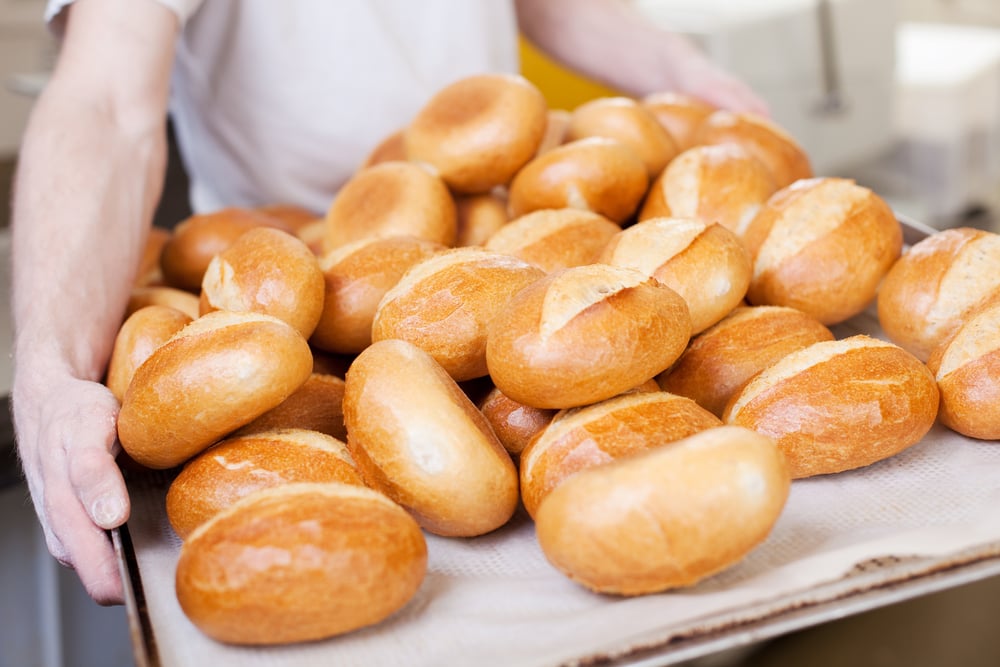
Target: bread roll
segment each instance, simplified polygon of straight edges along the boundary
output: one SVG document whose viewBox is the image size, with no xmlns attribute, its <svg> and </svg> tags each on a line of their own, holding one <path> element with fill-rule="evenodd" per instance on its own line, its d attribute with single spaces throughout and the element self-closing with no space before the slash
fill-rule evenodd
<svg viewBox="0 0 1000 667">
<path fill-rule="evenodd" d="M 817 342 L 834 340 L 834 335 L 829 329 L 811 317 L 793 308 L 774 306 L 738 307 L 717 324 L 692 339 L 688 347 L 673 366 L 656 379 L 665 391 L 691 398 L 708 411 L 720 417 L 732 395 L 757 373 L 772 365 L 788 354 Z"/>
<path fill-rule="evenodd" d="M 243 435 L 281 429 L 297 429 L 314 431 L 341 440 L 346 440 L 346 429 L 343 416 L 343 399 L 345 388 L 344 380 L 334 375 L 322 373 L 318 373 L 314 371 L 300 387 L 281 403 L 236 431 L 235 435 Z"/>
<path fill-rule="evenodd" d="M 282 222 L 289 232 L 297 235 L 302 228 L 322 218 L 320 214 L 299 205 L 287 203 L 279 203 L 260 206 L 256 208 L 257 211 L 277 219 Z"/>
<path fill-rule="evenodd" d="M 295 482 L 335 482 L 364 486 L 345 443 L 324 434 L 302 429 L 261 431 L 256 434 L 226 438 L 190 460 L 169 486 L 165 508 L 170 525 L 181 539 L 186 539 L 198 526 L 253 492 Z"/>
<path fill-rule="evenodd" d="M 811 178 L 813 174 L 808 155 L 792 136 L 773 122 L 750 113 L 736 113 L 725 110 L 717 110 L 700 124 L 694 140 L 696 144 L 709 144 L 734 143 L 741 145 L 765 164 L 769 168 L 778 188 L 784 188 L 801 179 Z"/>
<path fill-rule="evenodd" d="M 747 229 L 743 238 L 753 258 L 753 273 L 746 300 L 755 305 L 779 305 L 797 308 L 828 325 L 841 322 L 857 314 L 873 301 L 880 281 L 902 252 L 902 229 L 887 203 L 872 191 L 848 179 L 819 178 L 801 181 L 774 194 Z"/>
<path fill-rule="evenodd" d="M 163 276 L 160 266 L 160 258 L 164 247 L 171 237 L 172 231 L 159 227 L 152 227 L 149 232 L 142 257 L 137 271 L 134 286 L 139 287 L 163 284 Z"/>
<path fill-rule="evenodd" d="M 315 255 L 319 256 L 323 254 L 323 247 L 326 231 L 326 225 L 325 218 L 318 218 L 312 222 L 298 228 L 295 233 L 296 237 L 304 243 Z"/>
<path fill-rule="evenodd" d="M 176 595 L 181 608 L 194 625 L 215 640 L 232 644 L 269 645 L 316 640 L 345 633 L 380 622 L 404 606 L 418 590 L 426 573 L 427 544 L 418 526 L 406 512 L 380 494 L 364 487 L 336 483 L 316 484 L 290 484 L 254 493 L 222 512 L 195 531 L 182 546 L 176 569 Z"/>
<path fill-rule="evenodd" d="M 538 508 L 536 526 L 539 543 L 547 559 L 568 577 L 594 591 L 624 595 L 638 595 L 689 586 L 738 562 L 769 534 L 784 508 L 790 487 L 789 476 L 781 454 L 769 438 L 739 427 L 717 427 L 572 476 L 550 493 Z"/>
<path fill-rule="evenodd" d="M 640 159 L 622 144 L 612 139 L 601 137 L 593 137 L 563 144 L 535 158 L 519 171 L 510 186 L 510 213 L 515 218 L 540 209 L 574 208 L 596 212 L 620 224 L 629 218 L 637 209 L 646 192 L 649 183 L 645 166 Z"/>
<path fill-rule="evenodd" d="M 842 340 L 817 343 L 788 355 L 750 380 L 731 400 L 724 413 L 724 422 L 747 427 L 773 438 L 787 458 L 793 479 L 856 469 L 886 459 L 919 442 L 934 423 L 938 408 L 939 394 L 933 376 L 919 360 L 896 345 L 858 334 Z"/>
<path fill-rule="evenodd" d="M 407 158 L 404 137 L 405 130 L 401 128 L 387 136 L 377 144 L 361 165 L 362 169 L 376 165 L 384 162 L 399 161 L 405 161 Z"/>
<path fill-rule="evenodd" d="M 572 112 L 566 135 L 567 142 L 590 137 L 606 137 L 618 140 L 641 159 L 646 168 L 648 179 L 653 180 L 679 152 L 678 146 L 672 137 L 651 112 L 634 99 L 623 97 L 601 97 L 582 104 Z"/>
<path fill-rule="evenodd" d="M 547 272 L 594 263 L 612 237 L 621 230 L 619 226 L 603 216 L 592 212 L 569 208 L 538 210 L 515 219 L 496 232 L 485 244 L 486 249 L 520 258 L 543 269 Z"/>
<path fill-rule="evenodd" d="M 212 259 L 204 275 L 200 310 L 202 314 L 216 310 L 236 312 L 257 312 L 274 316 L 290 324 L 306 338 L 312 334 L 320 318 L 324 302 L 324 279 L 316 257 L 302 241 L 290 234 L 277 229 L 259 228 L 249 231 Z"/>
<path fill-rule="evenodd" d="M 350 450 L 367 484 L 381 491 L 407 509 L 425 530 L 444 536 L 474 536 L 489 532 L 508 522 L 518 503 L 517 472 L 510 458 L 479 411 L 440 365 L 427 353 L 404 340 L 377 341 L 359 355 L 347 373 L 344 411 Z"/>
<path fill-rule="evenodd" d="M 225 249 L 244 233 L 254 228 L 263 226 L 276 227 L 285 231 L 291 231 L 282 221 L 272 216 L 255 210 L 237 207 L 229 207 L 209 213 L 193 215 L 176 226 L 171 237 L 163 248 L 160 259 L 161 270 L 167 285 L 196 293 L 200 288 L 204 272 L 213 257 Z"/>
<path fill-rule="evenodd" d="M 457 382 L 486 375 L 486 329 L 495 316 L 504 310 L 511 297 L 526 286 L 544 276 L 542 270 L 514 257 L 471 247 L 449 250 L 435 255 L 415 265 L 384 296 L 377 309 L 372 326 L 372 340 L 400 339 L 411 342 L 430 354 Z"/>
<path fill-rule="evenodd" d="M 464 78 L 438 91 L 421 109 L 406 130 L 404 140 L 408 159 L 432 165 L 452 190 L 459 193 L 481 193 L 509 182 L 516 172 L 534 156 L 545 133 L 547 121 L 547 103 L 537 88 L 521 76 L 506 74 L 481 74 Z"/>
<path fill-rule="evenodd" d="M 581 406 L 615 396 L 662 372 L 680 355 L 690 338 L 691 326 L 687 306 L 675 291 L 635 270 L 598 264 L 556 271 L 520 291 L 488 327 L 486 353 L 488 369 L 495 385 L 512 399 L 533 407 L 555 409 Z"/>
<path fill-rule="evenodd" d="M 681 439 L 702 430 L 723 425 L 720 419 L 699 406 L 690 399 L 660 391 L 629 393 L 581 408 L 560 411 L 520 455 L 520 488 L 525 508 L 533 518 L 545 497 L 562 482 L 578 472 Z"/>
<path fill-rule="evenodd" d="M 939 416 L 942 423 L 952 429 L 969 437 L 987 440 L 1000 440 L 1000 301 L 995 301 L 966 318 L 949 340 L 935 349 L 928 362 L 928 367 L 935 376 L 941 397 Z"/>
<path fill-rule="evenodd" d="M 545 133 L 536 152 L 536 156 L 546 152 L 556 147 L 565 143 L 571 116 L 570 112 L 560 109 L 550 109 L 547 114 L 547 119 Z"/>
<path fill-rule="evenodd" d="M 405 162 L 384 162 L 357 172 L 338 192 L 325 218 L 326 230 L 323 246 L 325 253 L 349 243 L 365 239 L 395 236 L 410 236 L 447 246 L 455 242 L 457 231 L 456 213 L 453 198 L 441 179 L 422 166 Z"/>
<path fill-rule="evenodd" d="M 146 286 L 132 288 L 125 314 L 126 318 L 142 308 L 153 305 L 165 306 L 181 311 L 193 319 L 199 317 L 199 298 L 190 292 L 165 286 Z"/>
<path fill-rule="evenodd" d="M 312 368 L 312 357 L 307 343 L 295 329 L 281 320 L 263 314 L 218 312 L 208 314 L 190 323 L 154 352 L 136 371 L 125 395 L 118 420 L 118 435 L 124 449 L 138 464 L 163 470 L 182 463 L 231 432 L 281 403 L 308 379 Z"/>
<path fill-rule="evenodd" d="M 157 305 L 152 305 L 140 309 L 128 317 L 119 330 L 114 343 L 107 372 L 106 385 L 113 395 L 121 402 L 136 370 L 154 351 L 193 319 L 175 308 Z"/>
<path fill-rule="evenodd" d="M 654 115 L 658 121 L 669 133 L 681 151 L 686 150 L 696 145 L 696 136 L 699 125 L 717 109 L 713 106 L 694 97 L 670 91 L 649 94 L 641 100 L 642 105 Z"/>
<path fill-rule="evenodd" d="M 935 233 L 914 244 L 889 270 L 878 291 L 877 310 L 881 326 L 890 339 L 922 360 L 927 360 L 934 348 L 944 342 L 962 323 L 968 314 L 994 298 L 1000 290 L 1000 234 L 971 228 L 954 228 Z"/>
<path fill-rule="evenodd" d="M 497 231 L 509 221 L 506 192 L 500 189 L 496 189 L 488 193 L 459 196 L 455 198 L 458 228 L 455 247 L 482 246 Z"/>
<path fill-rule="evenodd" d="M 621 231 L 607 243 L 598 261 L 617 266 L 634 269 L 667 285 L 684 299 L 689 309 L 693 333 L 701 332 L 720 320 L 742 301 L 749 285 L 751 269 L 749 255 L 737 236 L 725 227 L 691 218 L 654 218 L 634 225 Z"/>
<path fill-rule="evenodd" d="M 741 237 L 751 221 L 777 188 L 769 170 L 763 163 L 737 144 L 720 144 L 692 148 L 678 155 L 653 183 L 639 216 L 640 221 L 656 217 L 686 217 L 699 219 L 708 224 L 717 222 Z"/>
<path fill-rule="evenodd" d="M 557 411 L 549 409 L 534 408 L 515 401 L 504 394 L 499 389 L 495 388 L 489 392 L 478 406 L 500 442 L 512 457 L 518 457 L 531 440 L 547 426 Z"/>
</svg>

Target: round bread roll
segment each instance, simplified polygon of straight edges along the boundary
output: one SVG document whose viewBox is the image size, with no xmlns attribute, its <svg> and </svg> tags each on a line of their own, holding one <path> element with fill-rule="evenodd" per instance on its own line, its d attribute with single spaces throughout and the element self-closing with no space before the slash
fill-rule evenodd
<svg viewBox="0 0 1000 667">
<path fill-rule="evenodd" d="M 834 340 L 834 335 L 829 329 L 811 317 L 795 309 L 777 306 L 759 306 L 755 307 L 738 307 L 715 325 L 692 339 L 688 347 L 673 366 L 656 379 L 665 391 L 688 397 L 713 414 L 720 417 L 732 395 L 757 373 L 772 365 L 788 354 L 818 342 Z"/>
<path fill-rule="evenodd" d="M 169 468 L 184 462 L 228 434 L 281 403 L 309 378 L 313 361 L 307 342 L 295 329 L 281 320 L 264 314 L 220 312 L 203 315 L 186 326 L 160 347 L 137 369 L 125 395 L 118 420 L 118 434 L 123 448 L 138 464 L 157 469 Z"/>
<path fill-rule="evenodd" d="M 429 354 L 402 339 L 375 342 L 357 357 L 347 374 L 344 408 L 350 450 L 366 483 L 405 507 L 423 528 L 438 535 L 468 537 L 488 533 L 508 522 L 518 503 L 517 472 L 508 454 L 496 438 L 485 418 L 445 371 Z"/>
<path fill-rule="evenodd" d="M 169 307 L 181 311 L 193 319 L 197 318 L 200 314 L 199 297 L 187 291 L 165 286 L 147 286 L 133 288 L 126 308 L 125 317 L 127 318 L 142 308 L 154 305 Z"/>
<path fill-rule="evenodd" d="M 547 120 L 545 132 L 536 152 L 536 156 L 546 152 L 556 147 L 565 143 L 568 128 L 570 123 L 571 115 L 568 111 L 561 109 L 550 109 L 547 113 Z"/>
<path fill-rule="evenodd" d="M 898 346 L 863 335 L 857 335 L 841 340 L 816 343 L 788 355 L 750 380 L 731 400 L 724 413 L 724 422 L 747 427 L 773 438 L 787 458 L 793 479 L 860 468 L 890 457 L 919 442 L 934 423 L 938 409 L 939 395 L 933 376 L 923 363 Z"/>
<path fill-rule="evenodd" d="M 376 146 L 366 158 L 360 167 L 363 169 L 385 162 L 406 161 L 407 159 L 404 137 L 405 129 L 400 129 L 387 136 L 381 141 Z"/>
<path fill-rule="evenodd" d="M 995 298 L 1000 291 L 1000 234 L 972 228 L 954 228 L 935 233 L 914 244 L 889 270 L 878 290 L 877 309 L 879 321 L 888 338 L 925 362 L 935 347 L 944 342 L 962 323 L 969 313 Z"/>
<path fill-rule="evenodd" d="M 561 209 L 545 209 L 532 212 L 513 220 L 490 237 L 484 246 L 488 250 L 518 257 L 550 273 L 555 270 L 594 263 L 613 236 L 622 230 L 619 226 L 603 216 L 592 212 L 569 208 Z"/>
<path fill-rule="evenodd" d="M 324 278 L 315 255 L 300 239 L 281 230 L 269 228 L 258 228 L 249 231 L 213 258 L 204 274 L 200 306 L 201 314 L 218 310 L 237 312 L 257 312 L 271 315 L 287 322 L 307 338 L 312 334 L 320 318 L 324 303 Z"/>
<path fill-rule="evenodd" d="M 184 540 L 199 526 L 236 502 L 256 491 L 294 482 L 337 482 L 360 486 L 364 485 L 345 443 L 323 434 L 303 429 L 286 429 L 226 438 L 188 461 L 169 487 L 165 506 L 169 522 L 179 537 Z"/>
<path fill-rule="evenodd" d="M 684 151 L 696 145 L 696 136 L 698 128 L 703 121 L 717 109 L 713 106 L 697 98 L 672 91 L 649 94 L 641 100 L 641 104 L 648 110 L 669 133 L 680 150 Z"/>
<path fill-rule="evenodd" d="M 559 412 L 522 452 L 520 462 L 520 485 L 523 503 L 530 516 L 535 517 L 542 501 L 561 483 L 578 472 L 681 439 L 700 431 L 722 425 L 720 419 L 699 406 L 690 399 L 663 392 L 632 392 L 588 406 Z"/>
<path fill-rule="evenodd" d="M 618 140 L 637 155 L 646 167 L 647 175 L 650 180 L 654 179 L 679 152 L 677 144 L 669 133 L 651 112 L 634 99 L 623 97 L 601 97 L 582 104 L 572 112 L 565 139 L 571 141 L 591 137 L 606 137 Z"/>
<path fill-rule="evenodd" d="M 508 183 L 517 171 L 534 156 L 546 131 L 548 109 L 544 96 L 522 76 L 506 74 L 481 74 L 464 78 L 440 90 L 422 107 L 405 132 L 404 141 L 408 159 L 432 165 L 452 190 L 459 193 L 480 193 Z"/>
<path fill-rule="evenodd" d="M 166 306 L 152 305 L 140 309 L 129 316 L 120 328 L 114 343 L 107 371 L 106 385 L 113 395 L 121 402 L 136 370 L 152 353 L 192 320 L 190 316 L 176 309 Z"/>
<path fill-rule="evenodd" d="M 514 294 L 545 275 L 542 270 L 517 258 L 477 248 L 468 247 L 449 250 L 435 255 L 415 265 L 384 296 L 377 309 L 372 326 L 372 340 L 401 339 L 412 343 L 429 353 L 457 382 L 487 375 L 486 352 L 487 327 L 496 315 L 501 312 Z"/>
<path fill-rule="evenodd" d="M 498 230 L 504 226 L 509 220 L 507 209 L 507 201 L 506 192 L 500 189 L 495 189 L 488 193 L 469 195 L 460 195 L 455 198 L 458 230 L 455 245 L 456 247 L 481 246 Z"/>
<path fill-rule="evenodd" d="M 704 144 L 736 143 L 742 146 L 766 165 L 770 171 L 778 188 L 785 188 L 800 179 L 812 178 L 813 174 L 809 158 L 801 146 L 786 131 L 767 119 L 748 113 L 736 113 L 725 110 L 716 110 L 699 125 L 694 142 L 699 145 Z"/>
<path fill-rule="evenodd" d="M 760 209 L 777 189 L 769 170 L 763 163 L 736 143 L 694 147 L 678 155 L 659 176 L 652 185 L 639 216 L 640 221 L 656 217 L 686 217 L 699 219 L 709 224 L 717 222 L 741 237 Z"/>
<path fill-rule="evenodd" d="M 445 249 L 443 245 L 411 237 L 367 238 L 345 245 L 321 257 L 319 263 L 325 282 L 325 296 L 321 316 L 310 340 L 311 344 L 320 349 L 343 354 L 359 353 L 372 343 L 372 325 L 378 305 L 388 290 L 398 283 L 403 274 L 416 264 Z"/>
<path fill-rule="evenodd" d="M 315 255 L 319 256 L 323 254 L 323 248 L 326 232 L 326 225 L 325 218 L 318 218 L 312 222 L 298 228 L 295 233 L 296 237 L 304 243 L 310 250 Z"/>
<path fill-rule="evenodd" d="M 555 488 L 540 505 L 535 521 L 539 543 L 547 559 L 568 577 L 593 591 L 623 595 L 641 595 L 693 584 L 738 562 L 768 536 L 783 510 L 790 488 L 789 474 L 780 452 L 770 439 L 744 428 L 720 426 L 574 475 Z"/>
<path fill-rule="evenodd" d="M 325 253 L 361 239 L 395 236 L 411 236 L 447 246 L 455 244 L 457 225 L 454 201 L 444 182 L 422 166 L 406 162 L 384 162 L 359 171 L 338 192 L 325 218 L 326 230 L 323 246 Z"/>
<path fill-rule="evenodd" d="M 341 440 L 346 440 L 346 429 L 343 416 L 343 399 L 345 388 L 344 380 L 334 375 L 322 373 L 318 373 L 314 371 L 300 387 L 281 403 L 236 431 L 234 435 L 242 435 L 282 429 L 300 429 L 314 431 Z"/>
<path fill-rule="evenodd" d="M 229 644 L 272 645 L 316 640 L 338 635 L 382 621 L 404 606 L 416 594 L 426 573 L 427 543 L 417 524 L 406 512 L 379 493 L 363 487 L 337 483 L 297 483 L 260 491 L 244 498 L 202 525 L 183 543 L 177 564 L 175 586 L 180 607 L 195 626 L 211 638 Z"/>
<path fill-rule="evenodd" d="M 567 143 L 548 151 L 534 159 L 518 172 L 510 186 L 510 213 L 515 218 L 540 209 L 574 208 L 596 212 L 620 224 L 629 218 L 637 209 L 646 192 L 649 182 L 645 166 L 637 156 L 618 141 L 603 137 L 593 137 Z"/>
<path fill-rule="evenodd" d="M 691 331 L 690 316 L 684 300 L 667 286 L 632 269 L 595 264 L 555 272 L 521 290 L 488 327 L 486 353 L 488 369 L 495 385 L 512 399 L 533 407 L 556 409 L 576 407 L 611 398 L 661 373 L 677 359 L 689 341 Z"/>
<path fill-rule="evenodd" d="M 164 247 L 172 235 L 171 231 L 163 228 L 153 226 L 149 231 L 144 250 L 136 275 L 134 286 L 139 287 L 163 284 L 163 276 L 160 266 L 160 258 Z"/>
<path fill-rule="evenodd" d="M 617 266 L 634 269 L 667 285 L 684 299 L 689 309 L 693 333 L 701 332 L 720 320 L 743 300 L 750 282 L 750 257 L 738 237 L 722 225 L 689 218 L 653 218 L 620 231 L 605 247 L 598 261 Z"/>
<path fill-rule="evenodd" d="M 929 369 L 935 375 L 941 398 L 939 418 L 944 425 L 964 435 L 985 440 L 1000 440 L 1000 301 L 996 301 L 967 317 L 949 340 L 936 348 L 928 362 Z"/>
<path fill-rule="evenodd" d="M 200 288 L 204 273 L 213 257 L 224 250 L 245 232 L 260 226 L 276 227 L 285 231 L 291 231 L 282 221 L 273 216 L 255 210 L 236 207 L 230 207 L 209 213 L 193 215 L 176 226 L 171 237 L 163 247 L 160 259 L 162 273 L 167 285 L 196 293 Z"/>
<path fill-rule="evenodd" d="M 753 258 L 753 274 L 746 298 L 753 305 L 779 305 L 797 308 L 827 325 L 839 323 L 859 313 L 874 300 L 880 281 L 900 255 L 902 248 L 902 229 L 888 204 L 872 191 L 848 179 L 819 178 L 800 181 L 774 194 L 748 227 L 743 238 Z"/>
<path fill-rule="evenodd" d="M 260 206 L 255 210 L 271 217 L 278 219 L 289 232 L 297 235 L 298 231 L 304 227 L 313 223 L 323 217 L 315 212 L 299 205 L 286 203 L 280 203 Z"/>
</svg>

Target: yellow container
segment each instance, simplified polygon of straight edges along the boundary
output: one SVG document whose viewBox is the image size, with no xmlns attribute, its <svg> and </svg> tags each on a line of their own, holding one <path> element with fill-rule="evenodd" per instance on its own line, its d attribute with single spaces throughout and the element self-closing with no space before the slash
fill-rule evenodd
<svg viewBox="0 0 1000 667">
<path fill-rule="evenodd" d="M 571 111 L 581 104 L 595 98 L 621 95 L 623 94 L 565 67 L 551 59 L 522 36 L 520 42 L 521 74 L 541 90 L 551 108 Z"/>
</svg>

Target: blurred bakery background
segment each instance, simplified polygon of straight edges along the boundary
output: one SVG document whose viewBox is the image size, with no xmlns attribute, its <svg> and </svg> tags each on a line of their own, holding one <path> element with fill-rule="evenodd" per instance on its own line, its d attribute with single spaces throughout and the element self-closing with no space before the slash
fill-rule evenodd
<svg viewBox="0 0 1000 667">
<path fill-rule="evenodd" d="M 966 225 L 1000 229 L 1000 0 L 631 0 L 650 21 L 688 35 L 717 61 L 746 81 L 768 101 L 774 118 L 804 146 L 818 175 L 851 177 L 882 195 L 897 211 L 938 228 Z M 124 667 L 133 663 L 124 609 L 99 607 L 89 600 L 74 576 L 49 557 L 17 465 L 8 410 L 0 415 L 0 667 Z M 1000 638 L 993 629 L 1000 612 L 1000 580 L 988 579 L 853 616 L 697 661 L 700 665 L 1000 665 Z M 19 142 L 34 99 L 43 88 L 57 48 L 41 20 L 45 0 L 0 0 L 0 200 L 9 201 Z M 570 109 L 591 98 L 616 93 L 565 70 L 523 42 L 523 73 L 541 88 L 553 107 Z M 187 215 L 186 182 L 174 152 L 157 223 L 169 226 Z M 9 205 L 0 206 L 0 278 L 4 284 L 0 347 L 10 350 L 9 293 Z M 0 355 L 0 396 L 9 392 L 11 372 L 9 354 Z"/>
</svg>

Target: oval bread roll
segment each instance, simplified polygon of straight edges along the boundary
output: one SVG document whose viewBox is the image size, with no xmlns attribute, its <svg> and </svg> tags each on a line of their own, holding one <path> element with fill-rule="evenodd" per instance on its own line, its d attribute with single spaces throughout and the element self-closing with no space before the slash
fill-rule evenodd
<svg viewBox="0 0 1000 667">
<path fill-rule="evenodd" d="M 234 435 L 243 435 L 280 429 L 301 429 L 318 432 L 340 440 L 346 439 L 346 428 L 343 417 L 343 399 L 345 388 L 344 380 L 333 375 L 315 372 L 315 362 L 314 371 L 307 380 L 284 401 L 236 431 Z"/>
<path fill-rule="evenodd" d="M 227 438 L 191 459 L 170 485 L 166 498 L 167 517 L 178 536 L 184 539 L 200 525 L 239 500 L 256 491 L 294 482 L 336 482 L 364 486 L 345 443 L 323 434 L 303 429 L 284 429 Z"/>
<path fill-rule="evenodd" d="M 813 176 L 812 168 L 807 154 L 791 135 L 773 122 L 750 113 L 736 113 L 726 110 L 716 110 L 699 125 L 695 139 L 695 144 L 708 144 L 735 143 L 745 148 L 768 167 L 778 188 L 784 188 L 801 179 L 807 179 Z"/>
<path fill-rule="evenodd" d="M 744 428 L 720 426 L 577 474 L 563 482 L 542 502 L 536 517 L 537 538 L 547 559 L 566 576 L 594 591 L 624 595 L 646 594 L 691 585 L 738 562 L 769 534 L 785 506 L 790 486 L 789 474 L 780 452 L 769 438 Z"/>
<path fill-rule="evenodd" d="M 859 313 L 874 300 L 881 279 L 900 255 L 902 248 L 902 228 L 888 204 L 872 191 L 848 179 L 818 178 L 801 181 L 772 195 L 742 236 L 753 258 L 753 273 L 746 300 L 755 305 L 779 305 L 797 308 L 828 325 L 839 323 Z"/>
<path fill-rule="evenodd" d="M 546 272 L 594 263 L 612 237 L 622 229 L 604 216 L 587 211 L 567 208 L 563 209 L 545 209 L 532 212 L 513 220 L 490 237 L 484 247 L 489 250 L 518 257 L 541 268 Z"/>
<path fill-rule="evenodd" d="M 547 426 L 557 411 L 530 407 L 509 398 L 495 387 L 483 399 L 478 406 L 500 442 L 512 457 L 518 457 L 531 440 Z"/>
<path fill-rule="evenodd" d="M 928 367 L 935 376 L 941 396 L 939 418 L 944 425 L 966 436 L 988 440 L 1000 440 L 1000 300 L 969 316 L 949 340 L 935 349 L 928 362 Z"/>
<path fill-rule="evenodd" d="M 523 503 L 530 516 L 535 517 L 544 498 L 562 482 L 578 472 L 681 439 L 702 430 L 723 425 L 720 419 L 703 409 L 690 399 L 659 391 L 655 392 L 632 392 L 585 407 L 560 411 L 522 453 L 520 461 L 520 484 Z"/>
<path fill-rule="evenodd" d="M 311 224 L 322 217 L 318 213 L 296 204 L 284 203 L 277 203 L 257 206 L 256 211 L 280 220 L 289 233 L 296 235 L 304 227 Z"/>
<path fill-rule="evenodd" d="M 696 137 L 698 128 L 703 121 L 717 109 L 713 106 L 697 98 L 670 91 L 665 91 L 651 94 L 643 98 L 641 102 L 643 106 L 653 114 L 664 128 L 668 131 L 678 146 L 679 150 L 686 150 L 696 145 Z"/>
<path fill-rule="evenodd" d="M 113 395 L 121 402 L 136 370 L 152 353 L 192 320 L 190 316 L 176 309 L 166 306 L 152 305 L 140 309 L 128 317 L 119 330 L 114 343 L 107 373 L 106 385 Z"/>
<path fill-rule="evenodd" d="M 164 286 L 144 286 L 133 288 L 126 309 L 125 318 L 129 317 L 138 310 L 151 305 L 166 306 L 183 312 L 193 320 L 200 316 L 199 298 L 190 292 L 175 288 Z"/>
<path fill-rule="evenodd" d="M 516 292 L 545 275 L 542 270 L 514 257 L 471 247 L 454 249 L 437 254 L 413 266 L 392 289 L 386 292 L 376 311 L 372 326 L 372 340 L 401 339 L 412 343 L 429 353 L 457 382 L 483 376 L 488 373 L 486 361 L 486 334 L 488 325 Z"/>
<path fill-rule="evenodd" d="M 733 397 L 724 414 L 724 422 L 750 428 L 774 439 L 788 460 L 793 479 L 860 468 L 890 457 L 919 442 L 934 424 L 938 409 L 939 393 L 933 377 L 924 364 L 898 346 L 863 335 L 857 335 L 841 340 L 817 343 L 788 355 L 756 376 Z"/>
<path fill-rule="evenodd" d="M 967 314 L 993 299 L 1000 291 L 1000 235 L 988 231 L 969 228 L 954 228 L 935 233 L 914 244 L 890 269 L 878 290 L 878 320 L 889 339 L 926 362 L 934 349 L 950 336 L 963 322 Z"/>
<path fill-rule="evenodd" d="M 731 396 L 756 374 L 775 363 L 788 354 L 817 342 L 834 340 L 834 335 L 829 329 L 811 317 L 795 309 L 776 306 L 737 307 L 720 322 L 692 339 L 688 347 L 673 366 L 656 379 L 665 391 L 690 398 L 715 415 L 721 417 Z"/>
<path fill-rule="evenodd" d="M 496 386 L 514 400 L 533 407 L 556 409 L 582 406 L 615 396 L 659 374 L 677 359 L 689 341 L 691 330 L 690 315 L 682 298 L 668 287 L 632 269 L 597 264 L 558 271 L 526 287 L 512 298 L 507 308 L 494 319 L 488 328 L 486 352 L 488 370 Z"/>
<path fill-rule="evenodd" d="M 426 573 L 427 549 L 423 533 L 407 513 L 380 494 L 364 487 L 335 483 L 318 484 L 300 483 L 259 491 L 239 501 L 197 529 L 182 546 L 176 569 L 175 585 L 178 602 L 190 621 L 209 637 L 229 644 L 270 645 L 316 640 L 345 633 L 380 622 L 404 606 L 418 590 Z"/>
<path fill-rule="evenodd" d="M 181 464 L 231 432 L 281 403 L 307 380 L 312 370 L 312 356 L 306 340 L 287 323 L 263 314 L 218 312 L 208 314 L 188 324 L 154 352 L 136 371 L 125 395 L 118 420 L 118 434 L 123 448 L 135 461 L 150 468 L 165 469 Z"/>
<path fill-rule="evenodd" d="M 455 197 L 458 230 L 454 247 L 480 246 L 484 245 L 488 239 L 509 221 L 506 192 L 498 188 L 488 193 L 459 196 Z"/>
<path fill-rule="evenodd" d="M 506 74 L 481 74 L 464 78 L 438 91 L 417 114 L 406 130 L 404 140 L 408 159 L 432 165 L 452 190 L 461 193 L 482 193 L 500 185 L 506 185 L 518 170 L 534 156 L 545 134 L 547 122 L 547 102 L 535 86 L 521 76 Z"/>
<path fill-rule="evenodd" d="M 350 450 L 368 486 L 378 489 L 407 509 L 427 531 L 444 536 L 474 536 L 489 532 L 508 522 L 518 503 L 517 471 L 481 413 L 437 362 L 416 346 L 398 339 L 376 342 L 359 355 L 347 373 L 344 411 Z"/>
</svg>

